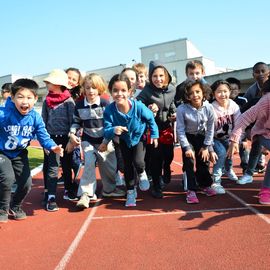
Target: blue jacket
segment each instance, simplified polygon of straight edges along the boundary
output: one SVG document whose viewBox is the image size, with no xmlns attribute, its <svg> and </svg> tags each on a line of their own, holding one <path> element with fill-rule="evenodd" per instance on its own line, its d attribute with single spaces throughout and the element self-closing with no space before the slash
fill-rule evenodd
<svg viewBox="0 0 270 270">
<path fill-rule="evenodd" d="M 20 114 L 13 103 L 10 98 L 6 101 L 6 106 L 0 108 L 0 152 L 10 158 L 14 158 L 18 156 L 22 150 L 26 148 L 29 144 L 32 139 L 36 136 L 41 145 L 46 149 L 50 151 L 53 146 L 56 146 L 55 142 L 51 139 L 45 128 L 44 122 L 39 114 L 33 109 L 29 113 L 25 115 Z"/>
<path fill-rule="evenodd" d="M 150 127 L 151 138 L 158 138 L 159 136 L 158 128 L 155 122 L 154 117 L 152 111 L 147 108 L 142 102 L 135 100 L 129 100 L 131 103 L 131 107 L 130 111 L 126 114 L 119 112 L 114 102 L 107 106 L 104 112 L 104 138 L 108 140 L 112 140 L 115 135 L 114 130 L 115 126 L 124 126 L 128 128 L 128 132 L 124 132 L 120 135 L 120 139 L 124 140 L 128 147 L 134 146 L 138 144 L 147 127 Z"/>
</svg>

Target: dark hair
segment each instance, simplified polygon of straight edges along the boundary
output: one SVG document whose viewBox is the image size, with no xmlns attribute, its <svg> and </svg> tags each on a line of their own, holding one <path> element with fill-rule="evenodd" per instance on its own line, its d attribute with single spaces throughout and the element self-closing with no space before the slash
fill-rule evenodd
<svg viewBox="0 0 270 270">
<path fill-rule="evenodd" d="M 203 83 L 202 80 L 198 80 L 188 79 L 184 82 L 184 89 L 183 102 L 186 103 L 190 103 L 189 97 L 190 95 L 190 91 L 193 86 L 198 84 L 202 90 L 203 96 L 203 101 L 207 100 L 209 99 L 211 90 L 208 84 Z"/>
<path fill-rule="evenodd" d="M 227 86 L 231 92 L 231 87 L 229 83 L 225 80 L 216 80 L 211 86 L 212 92 L 215 92 L 216 90 L 219 86 L 225 84 L 223 85 L 227 85 Z"/>
<path fill-rule="evenodd" d="M 239 79 L 232 77 L 230 77 L 225 80 L 230 84 L 236 84 L 237 85 L 240 90 L 241 88 L 241 84 L 240 80 L 237 80 Z"/>
<path fill-rule="evenodd" d="M 4 83 L 1 88 L 2 89 L 1 92 L 4 93 L 10 93 L 11 91 L 11 87 L 12 83 Z"/>
<path fill-rule="evenodd" d="M 124 68 L 121 72 L 121 74 L 127 71 L 133 71 L 134 72 L 136 76 L 136 80 L 138 80 L 138 74 L 136 70 L 134 68 L 130 67 L 128 67 Z"/>
<path fill-rule="evenodd" d="M 117 74 L 112 77 L 109 82 L 108 88 L 110 93 L 112 93 L 113 86 L 115 82 L 119 82 L 122 81 L 126 82 L 128 90 L 132 89 L 131 88 L 131 84 L 128 78 L 125 74 L 119 73 L 121 74 Z"/>
<path fill-rule="evenodd" d="M 264 65 L 268 67 L 269 66 L 265 63 L 263 62 L 257 62 L 253 67 L 253 72 L 255 72 L 255 71 L 259 65 Z"/>
<path fill-rule="evenodd" d="M 14 82 L 11 86 L 11 92 L 14 97 L 18 91 L 23 88 L 27 88 L 28 89 L 36 96 L 37 96 L 37 91 L 39 87 L 37 83 L 33 80 L 25 78 L 21 79 L 19 79 Z"/>
</svg>

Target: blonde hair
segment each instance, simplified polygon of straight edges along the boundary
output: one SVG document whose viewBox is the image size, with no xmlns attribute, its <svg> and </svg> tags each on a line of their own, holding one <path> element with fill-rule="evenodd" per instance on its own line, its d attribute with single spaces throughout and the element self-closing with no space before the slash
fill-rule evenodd
<svg viewBox="0 0 270 270">
<path fill-rule="evenodd" d="M 138 74 L 142 73 L 145 74 L 146 78 L 147 77 L 148 71 L 146 67 L 143 63 L 137 63 L 132 66 L 132 67 L 136 72 Z"/>
<path fill-rule="evenodd" d="M 82 85 L 82 89 L 83 93 L 85 91 L 84 86 L 85 82 L 87 81 L 91 83 L 91 87 L 98 90 L 98 94 L 101 95 L 107 91 L 107 85 L 104 79 L 99 74 L 93 73 L 89 73 L 91 74 L 86 75 L 83 80 Z"/>
</svg>

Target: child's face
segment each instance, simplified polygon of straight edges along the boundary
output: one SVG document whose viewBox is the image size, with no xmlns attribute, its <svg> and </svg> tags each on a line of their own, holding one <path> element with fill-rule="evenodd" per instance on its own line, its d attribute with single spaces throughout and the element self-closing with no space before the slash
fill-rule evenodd
<svg viewBox="0 0 270 270">
<path fill-rule="evenodd" d="M 223 84 L 222 84 L 218 86 L 214 93 L 214 96 L 218 103 L 222 106 L 222 105 L 226 105 L 230 97 L 230 90 L 227 85 Z"/>
<path fill-rule="evenodd" d="M 128 87 L 125 81 L 116 81 L 113 85 L 111 94 L 113 99 L 116 103 L 118 105 L 123 105 L 123 106 L 128 104 L 128 99 L 131 93 L 132 93 L 132 89 L 128 89 Z"/>
<path fill-rule="evenodd" d="M 10 92 L 3 92 L 2 94 L 2 98 L 3 100 L 7 100 L 8 97 L 12 95 L 11 94 Z"/>
<path fill-rule="evenodd" d="M 70 70 L 67 72 L 68 78 L 68 82 L 69 86 L 71 86 L 73 88 L 79 85 L 79 81 L 80 77 L 78 73 L 75 71 Z"/>
<path fill-rule="evenodd" d="M 144 88 L 146 83 L 146 79 L 147 79 L 145 74 L 143 73 L 139 73 L 138 76 L 137 88 L 139 89 L 143 89 Z"/>
<path fill-rule="evenodd" d="M 94 103 L 97 99 L 98 95 L 99 97 L 99 93 L 98 89 L 92 88 L 92 85 L 90 81 L 88 80 L 86 80 L 84 84 L 84 93 L 86 98 L 89 103 Z"/>
<path fill-rule="evenodd" d="M 45 82 L 47 89 L 49 92 L 58 93 L 62 93 L 61 87 L 60 85 L 56 85 L 48 82 Z"/>
<path fill-rule="evenodd" d="M 204 77 L 204 73 L 203 70 L 199 67 L 194 68 L 196 69 L 188 69 L 187 72 L 187 78 L 194 80 L 198 80 L 202 79 L 203 75 Z"/>
<path fill-rule="evenodd" d="M 36 102 L 38 97 L 33 94 L 28 88 L 22 88 L 14 95 L 16 96 L 12 96 L 12 99 L 17 109 L 22 115 L 26 115 L 33 107 Z"/>
<path fill-rule="evenodd" d="M 257 66 L 253 73 L 253 76 L 256 81 L 260 84 L 263 84 L 267 79 L 268 81 L 269 71 L 269 70 L 267 66 L 262 64 L 261 64 Z"/>
<path fill-rule="evenodd" d="M 237 84 L 233 83 L 230 84 L 231 90 L 230 97 L 231 99 L 235 99 L 238 95 L 240 91 L 240 90 Z"/>
<path fill-rule="evenodd" d="M 188 100 L 189 100 L 191 105 L 196 108 L 198 109 L 199 108 L 202 106 L 203 98 L 203 91 L 200 86 L 199 84 L 194 84 L 189 91 Z"/>
<path fill-rule="evenodd" d="M 131 88 L 136 89 L 137 86 L 135 85 L 137 84 L 136 77 L 136 73 L 132 70 L 126 70 L 124 73 L 128 78 L 131 84 Z"/>
<path fill-rule="evenodd" d="M 153 73 L 151 77 L 151 80 L 153 84 L 156 88 L 164 88 L 162 87 L 166 86 L 166 78 L 165 73 L 163 68 L 156 68 Z"/>
</svg>

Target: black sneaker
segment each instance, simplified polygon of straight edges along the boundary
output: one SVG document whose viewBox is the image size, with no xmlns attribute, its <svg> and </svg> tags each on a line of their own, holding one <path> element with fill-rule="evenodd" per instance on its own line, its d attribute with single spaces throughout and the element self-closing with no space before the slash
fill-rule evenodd
<svg viewBox="0 0 270 270">
<path fill-rule="evenodd" d="M 58 211 L 59 209 L 59 208 L 56 203 L 54 196 L 53 198 L 50 198 L 47 202 L 46 206 L 46 210 L 51 212 Z"/>
<path fill-rule="evenodd" d="M 159 199 L 163 198 L 163 193 L 161 189 L 159 188 L 153 188 L 151 191 L 152 196 L 155 198 Z"/>
<path fill-rule="evenodd" d="M 22 210 L 20 206 L 15 206 L 10 208 L 10 213 L 12 217 L 16 220 L 22 220 L 27 218 L 25 217 L 27 217 L 25 212 Z"/>
<path fill-rule="evenodd" d="M 0 209 L 0 223 L 6 223 L 8 220 L 8 215 L 7 211 L 6 211 L 2 209 Z"/>
</svg>

